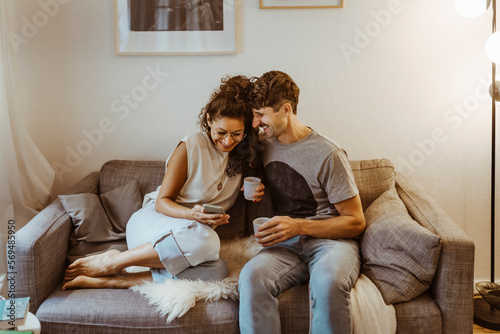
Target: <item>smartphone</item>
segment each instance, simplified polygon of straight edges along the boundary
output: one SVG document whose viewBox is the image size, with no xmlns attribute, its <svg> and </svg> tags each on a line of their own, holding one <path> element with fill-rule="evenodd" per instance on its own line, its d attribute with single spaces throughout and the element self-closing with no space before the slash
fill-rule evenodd
<svg viewBox="0 0 500 334">
<path fill-rule="evenodd" d="M 207 204 L 203 204 L 203 208 L 205 212 L 205 213 L 218 214 L 225 214 L 224 209 L 220 206 L 213 205 Z"/>
</svg>

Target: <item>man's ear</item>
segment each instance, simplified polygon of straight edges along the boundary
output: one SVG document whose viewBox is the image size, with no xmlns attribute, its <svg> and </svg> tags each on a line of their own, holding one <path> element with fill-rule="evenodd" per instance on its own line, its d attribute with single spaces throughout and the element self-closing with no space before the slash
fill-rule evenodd
<svg viewBox="0 0 500 334">
<path fill-rule="evenodd" d="M 282 105 L 282 110 L 284 111 L 285 115 L 290 115 L 288 114 L 293 113 L 293 109 L 290 103 L 287 102 Z"/>
</svg>

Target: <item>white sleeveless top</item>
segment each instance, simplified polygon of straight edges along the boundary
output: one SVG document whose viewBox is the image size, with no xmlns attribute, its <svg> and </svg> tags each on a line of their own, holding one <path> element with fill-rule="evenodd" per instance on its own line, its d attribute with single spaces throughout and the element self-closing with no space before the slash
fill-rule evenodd
<svg viewBox="0 0 500 334">
<path fill-rule="evenodd" d="M 175 202 L 190 208 L 197 204 L 209 204 L 222 206 L 225 211 L 229 210 L 236 200 L 241 186 L 241 174 L 232 177 L 228 177 L 225 171 L 228 160 L 228 152 L 222 152 L 215 146 L 207 133 L 195 133 L 180 140 L 186 144 L 188 165 L 187 178 Z M 155 199 L 158 195 L 161 185 L 156 192 L 147 194 L 144 200 L 144 205 L 151 199 Z M 218 186 L 222 181 L 222 187 L 219 191 Z M 168 164 L 172 153 L 171 153 L 166 162 Z"/>
</svg>

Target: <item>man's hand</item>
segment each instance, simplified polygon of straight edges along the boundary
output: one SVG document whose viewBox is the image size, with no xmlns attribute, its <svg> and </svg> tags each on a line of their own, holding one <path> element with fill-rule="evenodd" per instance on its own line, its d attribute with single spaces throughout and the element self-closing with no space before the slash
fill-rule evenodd
<svg viewBox="0 0 500 334">
<path fill-rule="evenodd" d="M 360 235 L 364 230 L 366 224 L 359 195 L 354 196 L 354 197 L 335 204 L 340 216 L 319 220 L 310 220 L 298 218 L 292 218 L 285 216 L 277 216 L 259 227 L 258 232 L 255 236 L 260 244 L 266 247 L 274 245 L 292 238 L 298 235 L 304 236 L 308 236 L 313 238 L 338 239 L 352 238 Z"/>
<path fill-rule="evenodd" d="M 257 234 L 255 236 L 260 244 L 264 247 L 272 246 L 276 244 L 290 239 L 296 236 L 301 234 L 300 225 L 299 220 L 291 218 L 287 216 L 276 216 L 267 222 L 259 226 Z"/>
</svg>

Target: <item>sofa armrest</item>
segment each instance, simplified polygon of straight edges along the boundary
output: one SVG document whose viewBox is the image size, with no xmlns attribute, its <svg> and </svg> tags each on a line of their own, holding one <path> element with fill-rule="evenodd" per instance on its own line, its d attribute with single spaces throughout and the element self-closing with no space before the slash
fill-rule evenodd
<svg viewBox="0 0 500 334">
<path fill-rule="evenodd" d="M 60 201 L 56 199 L 15 234 L 16 242 L 15 246 L 16 260 L 15 295 L 19 297 L 30 296 L 31 300 L 30 312 L 35 313 L 40 305 L 57 286 L 62 282 L 67 264 L 66 257 L 69 246 L 69 238 L 73 228 L 71 219 L 66 213 Z M 67 193 L 97 192 L 99 181 L 99 173 L 95 172 L 88 175 L 74 186 L 69 189 Z"/>
<path fill-rule="evenodd" d="M 430 292 L 441 311 L 443 333 L 472 333 L 473 323 L 473 291 L 474 269 L 474 255 L 475 247 L 473 242 L 459 226 L 455 224 L 450 216 L 416 183 L 407 176 L 398 174 L 396 178 L 396 186 L 399 196 L 405 204 L 411 216 L 422 225 L 440 237 L 442 247 L 438 267 Z"/>
</svg>

